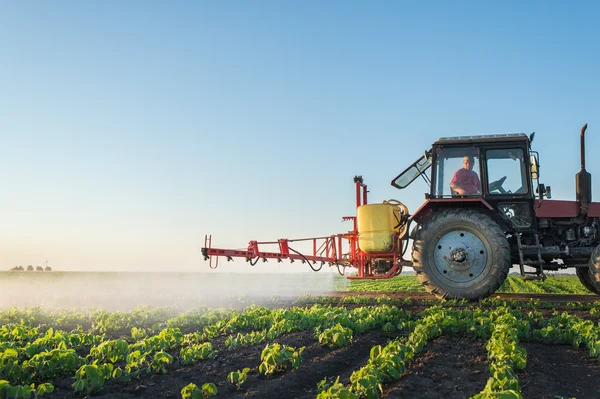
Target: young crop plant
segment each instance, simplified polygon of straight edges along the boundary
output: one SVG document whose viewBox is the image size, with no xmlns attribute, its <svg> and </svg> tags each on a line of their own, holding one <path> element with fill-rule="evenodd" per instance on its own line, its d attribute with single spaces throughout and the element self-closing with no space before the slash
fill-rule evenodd
<svg viewBox="0 0 600 399">
<path fill-rule="evenodd" d="M 102 343 L 90 349 L 90 353 L 88 358 L 92 360 L 97 360 L 101 362 L 105 362 L 116 363 L 117 361 L 124 360 L 129 353 L 129 344 L 124 340 L 109 340 Z"/>
<path fill-rule="evenodd" d="M 54 332 L 53 328 L 49 328 L 44 335 L 30 335 L 30 338 L 35 340 L 27 342 L 24 348 L 27 354 L 30 358 L 37 354 L 44 352 L 47 352 L 53 349 L 67 349 L 68 340 L 66 334 L 61 331 Z M 29 330 L 29 334 L 35 334 L 39 329 L 35 328 Z"/>
<path fill-rule="evenodd" d="M 105 335 L 100 335 L 84 333 L 79 327 L 79 329 L 71 331 L 67 336 L 66 346 L 70 349 L 74 349 L 76 350 L 83 349 L 87 347 L 96 346 L 105 341 Z"/>
<path fill-rule="evenodd" d="M 139 341 L 144 339 L 148 337 L 148 332 L 143 328 L 132 327 L 131 332 L 131 336 L 135 341 Z"/>
<path fill-rule="evenodd" d="M 139 307 L 128 312 L 123 312 L 119 311 L 113 312 L 109 312 L 102 310 L 95 312 L 92 316 L 92 332 L 101 333 L 108 333 L 118 335 L 125 335 L 130 331 L 133 326 L 140 327 L 147 327 L 156 330 L 163 326 L 165 321 L 169 319 L 172 315 L 171 311 L 165 308 L 158 308 L 152 309 L 145 307 Z"/>
<path fill-rule="evenodd" d="M 230 309 L 211 309 L 207 307 L 201 307 L 173 317 L 167 320 L 167 326 L 173 328 L 179 328 L 185 331 L 195 330 L 197 331 L 201 330 L 206 326 L 217 322 L 225 318 L 231 317 L 232 313 L 233 314 L 238 312 Z"/>
<path fill-rule="evenodd" d="M 225 345 L 227 346 L 229 350 L 234 350 L 241 347 L 249 346 L 264 342 L 267 338 L 267 333 L 266 329 L 261 331 L 253 331 L 247 334 L 243 334 L 239 333 L 234 337 L 233 335 L 229 336 L 225 341 Z"/>
<path fill-rule="evenodd" d="M 174 349 L 182 345 L 184 341 L 184 336 L 178 328 L 166 328 L 156 335 L 143 340 L 131 345 L 133 349 L 140 349 L 157 351 L 161 351 Z"/>
<path fill-rule="evenodd" d="M 181 390 L 182 399 L 202 399 L 217 395 L 217 388 L 215 384 L 211 383 L 206 383 L 202 385 L 202 388 L 198 388 L 197 384 L 190 383 Z"/>
<path fill-rule="evenodd" d="M 165 374 L 167 371 L 165 367 L 173 361 L 173 357 L 169 353 L 162 351 L 158 351 L 160 352 L 155 353 L 152 361 L 150 365 L 152 371 L 157 374 Z"/>
<path fill-rule="evenodd" d="M 271 327 L 267 332 L 267 337 L 270 341 L 284 334 L 289 333 L 295 331 L 302 330 L 302 327 L 290 319 L 284 319 L 277 322 L 271 326 Z"/>
<path fill-rule="evenodd" d="M 509 399 L 522 399 L 521 390 L 516 374 L 514 370 L 522 370 L 525 368 L 527 355 L 526 350 L 518 345 L 518 341 L 519 335 L 525 335 L 529 327 L 528 323 L 518 319 L 510 313 L 506 312 L 506 309 L 500 308 L 492 313 L 494 319 L 494 328 L 486 347 L 490 361 L 489 369 L 491 377 L 489 378 L 483 391 L 473 396 L 472 399 L 504 398 Z"/>
<path fill-rule="evenodd" d="M 126 374 L 133 378 L 138 378 L 142 371 L 150 371 L 149 364 L 147 360 L 152 354 L 149 350 L 143 353 L 139 350 L 135 350 L 126 357 L 126 361 L 125 370 Z"/>
<path fill-rule="evenodd" d="M 25 361 L 22 363 L 23 369 L 29 371 L 31 377 L 36 380 L 43 380 L 71 373 L 78 369 L 84 361 L 79 355 L 77 355 L 74 349 L 54 349 L 48 352 L 42 352 L 35 355 L 30 359 Z"/>
<path fill-rule="evenodd" d="M 99 392 L 103 387 L 106 381 L 111 377 L 114 367 L 111 363 L 99 365 L 95 364 L 81 366 L 79 370 L 76 373 L 74 377 L 75 381 L 72 386 L 76 394 L 90 394 Z"/>
<path fill-rule="evenodd" d="M 247 377 L 247 374 L 250 370 L 250 368 L 244 368 L 244 369 L 240 371 L 240 370 L 234 372 L 230 372 L 227 377 L 227 381 L 228 381 L 233 384 L 235 384 L 237 389 L 239 390 L 240 389 L 242 384 L 246 381 Z"/>
<path fill-rule="evenodd" d="M 0 380 L 0 398 L 21 399 L 29 399 L 33 396 L 35 398 L 40 398 L 47 394 L 54 392 L 54 385 L 47 383 L 39 384 L 36 388 L 35 384 L 27 385 L 11 385 L 8 381 L 4 380 Z"/>
<path fill-rule="evenodd" d="M 114 380 L 126 382 L 130 382 L 131 380 L 131 375 L 129 374 L 124 370 L 120 367 L 115 367 L 112 372 L 111 376 Z"/>
<path fill-rule="evenodd" d="M 212 344 L 210 342 L 206 342 L 198 345 L 193 345 L 180 349 L 180 356 L 181 358 L 180 363 L 183 365 L 188 365 L 196 362 L 200 360 L 211 358 L 215 355 Z"/>
<path fill-rule="evenodd" d="M 600 357 L 600 327 L 596 325 L 591 320 L 584 320 L 573 315 L 564 312 L 559 315 L 552 318 L 547 321 L 547 325 L 543 328 L 538 330 L 534 330 L 533 337 L 536 339 L 546 343 L 561 344 L 570 344 L 576 349 L 583 343 L 588 348 L 590 357 Z"/>
<path fill-rule="evenodd" d="M 259 372 L 266 375 L 273 374 L 276 372 L 281 371 L 290 366 L 295 369 L 299 367 L 302 361 L 301 354 L 305 348 L 301 347 L 297 352 L 295 348 L 288 346 L 282 346 L 278 343 L 267 344 L 261 354 L 261 363 L 259 367 Z"/>
<path fill-rule="evenodd" d="M 352 393 L 350 389 L 346 387 L 341 383 L 339 381 L 340 377 L 338 376 L 336 380 L 331 384 L 327 382 L 327 378 L 325 378 L 317 384 L 317 387 L 320 391 L 316 398 L 319 399 L 357 399 L 359 398 L 356 394 Z"/>
<path fill-rule="evenodd" d="M 3 351 L 5 352 L 0 352 L 0 375 L 4 378 L 8 379 L 8 383 L 17 384 L 23 382 L 29 382 L 31 378 L 30 373 L 22 367 L 19 361 L 19 350 L 12 348 L 8 348 Z"/>
<path fill-rule="evenodd" d="M 352 374 L 350 378 L 352 391 L 356 393 L 360 396 L 366 396 L 369 398 L 378 398 L 382 388 L 381 383 L 398 379 L 405 369 L 405 360 L 412 358 L 413 353 L 409 351 L 405 351 L 402 344 L 398 341 L 393 341 L 383 348 L 379 345 L 373 347 L 370 352 L 370 358 L 367 365 Z M 403 356 L 404 353 L 409 356 Z"/>
<path fill-rule="evenodd" d="M 396 330 L 396 328 L 393 323 L 389 322 L 387 322 L 387 323 L 383 325 L 382 329 L 387 336 L 390 336 L 394 334 Z"/>
<path fill-rule="evenodd" d="M 353 331 L 349 328 L 344 327 L 339 323 L 334 326 L 325 330 L 320 334 L 319 333 L 318 339 L 320 344 L 329 346 L 331 348 L 338 348 L 345 347 L 351 345 L 353 336 Z"/>
<path fill-rule="evenodd" d="M 337 383 L 327 391 L 322 391 L 319 398 L 366 397 L 370 399 L 379 398 L 383 383 L 397 380 L 405 372 L 405 363 L 413 359 L 414 355 L 422 350 L 428 341 L 441 335 L 443 331 L 441 326 L 445 319 L 451 319 L 456 321 L 447 326 L 458 324 L 455 312 L 438 307 L 429 308 L 425 313 L 425 317 L 414 324 L 414 329 L 406 339 L 392 341 L 384 347 L 377 345 L 371 348 L 370 357 L 366 365 L 352 374 L 350 378 L 351 385 L 346 388 Z"/>
</svg>

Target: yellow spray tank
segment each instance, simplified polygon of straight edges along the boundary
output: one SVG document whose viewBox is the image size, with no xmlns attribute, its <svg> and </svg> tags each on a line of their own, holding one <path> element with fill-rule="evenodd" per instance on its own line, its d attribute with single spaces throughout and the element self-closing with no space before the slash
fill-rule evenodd
<svg viewBox="0 0 600 399">
<path fill-rule="evenodd" d="M 399 239 L 402 239 L 406 233 L 406 220 L 402 217 L 408 214 L 408 210 L 406 206 L 397 200 L 389 200 L 379 204 L 368 204 L 357 207 L 357 220 L 359 239 L 359 247 L 363 252 L 370 253 L 384 253 L 393 251 L 396 233 L 400 233 Z"/>
</svg>

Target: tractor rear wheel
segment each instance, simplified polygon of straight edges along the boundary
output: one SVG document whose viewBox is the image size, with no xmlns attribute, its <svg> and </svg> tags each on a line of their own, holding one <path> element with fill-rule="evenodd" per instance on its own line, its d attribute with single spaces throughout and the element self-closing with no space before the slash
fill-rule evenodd
<svg viewBox="0 0 600 399">
<path fill-rule="evenodd" d="M 583 286 L 591 292 L 600 295 L 600 290 L 595 287 L 590 274 L 590 268 L 588 267 L 577 267 L 576 270 L 576 274 Z"/>
<path fill-rule="evenodd" d="M 591 284 L 595 289 L 590 291 L 600 295 L 600 245 L 598 245 L 591 255 L 589 263 L 589 268 L 588 275 Z M 586 288 L 590 288 L 586 286 Z"/>
<path fill-rule="evenodd" d="M 419 280 L 427 291 L 442 299 L 460 299 L 477 300 L 487 297 L 495 292 L 505 280 L 511 265 L 510 247 L 505 234 L 496 222 L 488 216 L 478 211 L 463 209 L 451 209 L 436 214 L 419 230 L 413 245 L 413 267 Z"/>
</svg>

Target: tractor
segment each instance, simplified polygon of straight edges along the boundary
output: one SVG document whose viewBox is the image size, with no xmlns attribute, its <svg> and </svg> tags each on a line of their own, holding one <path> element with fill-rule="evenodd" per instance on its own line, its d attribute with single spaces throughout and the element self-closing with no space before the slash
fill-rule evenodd
<svg viewBox="0 0 600 399">
<path fill-rule="evenodd" d="M 502 285 L 513 265 L 518 265 L 522 278 L 544 280 L 545 272 L 573 268 L 583 285 L 592 293 L 600 294 L 600 203 L 592 202 L 591 175 L 585 170 L 585 139 L 586 123 L 581 130 L 581 171 L 576 174 L 576 201 L 551 200 L 551 187 L 540 183 L 540 155 L 531 148 L 535 133 L 528 135 L 521 133 L 438 138 L 421 157 L 390 182 L 393 187 L 403 190 L 420 177 L 430 186 L 422 206 L 411 215 L 404 204 L 394 199 L 372 204 L 367 201 L 367 187 L 361 176 L 355 176 L 357 214 L 342 219 L 353 223 L 353 229 L 345 233 L 328 236 L 298 239 L 280 239 L 270 242 L 250 241 L 245 250 L 212 248 L 212 236 L 206 236 L 202 253 L 212 268 L 217 267 L 220 256 L 230 261 L 240 256 L 252 265 L 270 259 L 307 262 L 316 272 L 325 264 L 337 267 L 341 275 L 346 267 L 357 268 L 357 273 L 347 277 L 351 279 L 385 279 L 399 275 L 403 266 L 411 266 L 424 288 L 438 298 L 477 300 L 490 296 Z M 412 240 L 412 255 L 410 260 L 403 258 Z M 302 252 L 296 249 L 302 241 L 310 250 Z M 268 245 L 276 245 L 276 250 L 264 251 Z"/>
</svg>

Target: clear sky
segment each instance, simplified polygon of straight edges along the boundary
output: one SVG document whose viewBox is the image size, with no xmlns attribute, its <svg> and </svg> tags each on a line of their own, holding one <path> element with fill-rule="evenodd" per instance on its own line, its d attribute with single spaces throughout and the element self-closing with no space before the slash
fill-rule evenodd
<svg viewBox="0 0 600 399">
<path fill-rule="evenodd" d="M 371 202 L 394 198 L 405 202 L 413 212 L 422 203 L 425 184 L 418 181 L 403 192 L 390 187 L 390 181 L 440 136 L 536 131 L 534 148 L 541 152 L 541 181 L 552 186 L 554 199 L 575 199 L 574 175 L 579 171 L 579 129 L 589 123 L 587 168 L 597 189 L 600 176 L 600 160 L 594 155 L 600 145 L 600 6 L 595 2 L 503 1 L 378 1 L 185 1 L 33 1 L 0 3 L 0 270 L 17 265 L 50 265 L 62 270 L 208 270 L 200 255 L 204 234 L 212 233 L 214 246 L 243 248 L 250 239 L 267 240 L 344 233 L 352 227 L 340 218 L 355 213 L 353 175 L 361 174 L 369 186 Z M 594 200 L 600 200 L 600 190 L 595 189 Z"/>
</svg>

